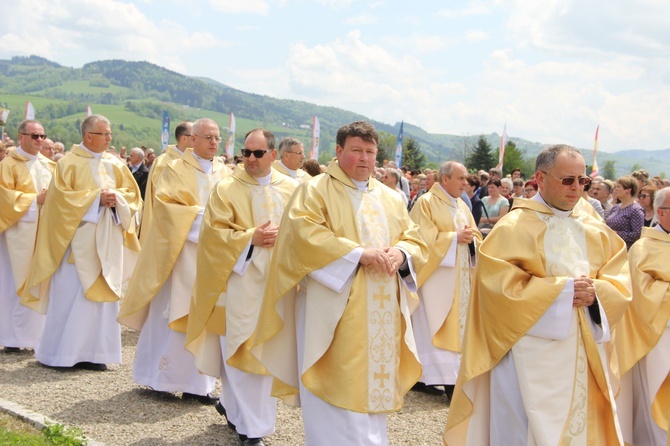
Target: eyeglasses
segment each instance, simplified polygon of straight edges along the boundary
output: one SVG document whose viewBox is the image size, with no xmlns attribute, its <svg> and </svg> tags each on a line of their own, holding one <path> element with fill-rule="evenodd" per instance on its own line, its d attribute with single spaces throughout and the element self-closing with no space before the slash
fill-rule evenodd
<svg viewBox="0 0 670 446">
<path fill-rule="evenodd" d="M 86 132 L 93 135 L 100 135 L 105 137 L 106 138 L 112 138 L 113 136 L 113 134 L 112 133 L 94 132 Z"/>
<path fill-rule="evenodd" d="M 640 193 L 642 194 L 638 194 L 638 198 L 647 198 L 651 196 L 648 194 L 644 194 Z"/>
<path fill-rule="evenodd" d="M 577 177 L 558 177 L 549 173 L 543 170 L 542 172 L 555 178 L 562 181 L 561 182 L 562 185 L 567 186 L 573 185 L 575 181 L 579 181 L 578 182 L 580 186 L 584 186 L 590 184 L 591 180 L 589 177 L 585 177 L 581 176 Z"/>
<path fill-rule="evenodd" d="M 220 136 L 209 135 L 205 136 L 196 135 L 194 134 L 193 136 L 202 138 L 208 141 L 209 142 L 213 140 L 219 143 L 223 140 L 222 139 Z"/>
<path fill-rule="evenodd" d="M 530 188 L 528 189 L 524 189 L 525 194 L 526 193 L 530 193 L 535 192 L 535 189 L 534 188 Z"/>
<path fill-rule="evenodd" d="M 305 154 L 305 152 L 296 152 L 288 151 L 284 153 L 290 153 L 295 154 L 299 156 L 304 156 Z"/>
<path fill-rule="evenodd" d="M 34 140 L 42 139 L 43 140 L 47 139 L 47 135 L 46 134 L 30 133 L 23 133 L 23 132 L 20 134 L 24 135 L 29 136 Z"/>
<path fill-rule="evenodd" d="M 253 153 L 254 157 L 255 157 L 259 159 L 264 157 L 263 156 L 269 151 L 267 150 L 252 150 L 248 149 L 244 148 L 246 149 L 242 149 L 242 153 L 243 157 L 247 158 L 251 156 Z"/>
</svg>

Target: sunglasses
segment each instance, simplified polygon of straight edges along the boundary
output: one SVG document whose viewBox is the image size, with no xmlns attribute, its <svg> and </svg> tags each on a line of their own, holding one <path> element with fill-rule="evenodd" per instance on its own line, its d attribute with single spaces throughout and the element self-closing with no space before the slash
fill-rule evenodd
<svg viewBox="0 0 670 446">
<path fill-rule="evenodd" d="M 542 172 L 559 180 L 561 180 L 561 185 L 568 186 L 573 185 L 577 180 L 581 187 L 591 183 L 591 178 L 587 177 L 558 177 L 549 173 L 543 170 Z"/>
<path fill-rule="evenodd" d="M 32 134 L 26 133 L 20 133 L 23 135 L 29 136 L 34 140 L 42 139 L 43 140 L 47 139 L 47 135 L 46 134 L 30 133 Z"/>
<path fill-rule="evenodd" d="M 640 193 L 642 194 L 638 194 L 638 198 L 647 198 L 651 196 L 648 194 L 644 194 Z"/>
<path fill-rule="evenodd" d="M 263 158 L 263 156 L 269 151 L 267 150 L 258 150 L 242 149 L 242 153 L 243 157 L 247 158 L 251 156 L 253 154 L 255 158 L 259 158 L 257 159 Z"/>
</svg>

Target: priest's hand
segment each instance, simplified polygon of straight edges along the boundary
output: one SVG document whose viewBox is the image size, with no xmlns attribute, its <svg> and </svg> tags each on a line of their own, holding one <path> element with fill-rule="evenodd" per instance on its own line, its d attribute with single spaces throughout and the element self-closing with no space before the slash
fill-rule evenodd
<svg viewBox="0 0 670 446">
<path fill-rule="evenodd" d="M 106 189 L 102 189 L 100 195 L 100 205 L 110 208 L 114 207 L 117 201 L 117 199 L 116 194 L 112 191 Z"/>
<path fill-rule="evenodd" d="M 37 204 L 41 204 L 40 205 L 44 204 L 46 198 L 47 190 L 48 189 L 43 189 L 42 192 L 38 193 L 36 198 Z"/>
<path fill-rule="evenodd" d="M 406 262 L 405 256 L 401 250 L 397 248 L 393 247 L 385 248 L 385 251 L 389 256 L 391 260 L 392 268 L 393 269 L 389 271 L 389 275 L 393 275 L 397 273 L 399 268 Z"/>
<path fill-rule="evenodd" d="M 585 276 L 579 277 L 581 278 L 574 279 L 574 288 L 573 307 L 588 306 L 592 305 L 595 301 L 596 296 L 596 292 L 594 284 L 592 279 Z"/>
<path fill-rule="evenodd" d="M 394 269 L 390 255 L 382 248 L 365 248 L 360 258 L 359 263 L 365 266 L 369 266 L 375 273 L 382 273 L 386 272 L 391 276 L 397 268 Z"/>
<path fill-rule="evenodd" d="M 271 221 L 267 221 L 267 222 L 260 226 L 256 228 L 252 236 L 251 244 L 255 246 L 264 247 L 266 248 L 273 247 L 275 243 L 278 231 L 278 227 L 271 226 Z"/>
<path fill-rule="evenodd" d="M 457 243 L 459 243 L 468 244 L 472 242 L 474 238 L 474 234 L 472 228 L 466 225 L 464 228 L 465 229 L 457 230 Z"/>
</svg>

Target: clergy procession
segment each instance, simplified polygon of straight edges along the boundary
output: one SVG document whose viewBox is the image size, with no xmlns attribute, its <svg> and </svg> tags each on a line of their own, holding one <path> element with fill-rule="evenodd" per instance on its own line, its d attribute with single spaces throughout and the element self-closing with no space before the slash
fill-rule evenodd
<svg viewBox="0 0 670 446">
<path fill-rule="evenodd" d="M 19 125 L 17 143 L 0 163 L 0 343 L 6 356 L 31 349 L 40 368 L 102 371 L 122 362 L 122 329 L 138 331 L 131 380 L 155 393 L 174 393 L 217 411 L 242 445 L 280 444 L 266 439 L 283 429 L 277 418 L 278 403 L 301 408 L 305 445 L 396 445 L 387 416 L 402 409 L 409 391 L 425 393 L 449 406 L 442 439 L 445 445 L 670 445 L 670 264 L 663 258 L 670 248 L 670 188 L 638 171 L 613 181 L 587 176 L 585 160 L 576 148 L 560 144 L 543 149 L 527 182 L 518 168 L 506 179 L 499 169 L 474 174 L 462 163 L 447 160 L 436 170 L 405 173 L 392 163 L 377 166 L 379 135 L 370 122 L 356 121 L 338 128 L 335 157 L 328 165 L 307 169 L 303 142 L 289 136 L 280 140 L 261 127 L 247 132 L 238 164 L 217 155 L 222 140 L 218 123 L 208 117 L 177 125 L 174 144 L 149 163 L 152 153 L 133 147 L 128 161 L 111 148 L 111 121 L 96 113 L 81 121 L 81 142 L 58 156 L 40 121 L 26 120 Z"/>
</svg>

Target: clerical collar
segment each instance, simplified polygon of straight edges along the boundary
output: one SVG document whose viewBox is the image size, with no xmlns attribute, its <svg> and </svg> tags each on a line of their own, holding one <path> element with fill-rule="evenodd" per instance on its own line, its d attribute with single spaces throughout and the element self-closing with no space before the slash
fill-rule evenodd
<svg viewBox="0 0 670 446">
<path fill-rule="evenodd" d="M 289 168 L 280 160 L 280 164 L 285 168 L 291 177 L 296 178 L 297 174 L 297 171 Z"/>
<path fill-rule="evenodd" d="M 184 152 L 184 151 L 180 149 L 177 145 L 176 145 L 172 147 L 180 153 L 183 154 Z"/>
<path fill-rule="evenodd" d="M 363 191 L 367 190 L 369 180 L 363 181 L 357 181 L 350 177 L 351 181 L 352 181 L 359 191 Z"/>
<path fill-rule="evenodd" d="M 100 153 L 94 152 L 89 149 L 82 143 L 80 143 L 79 146 L 85 150 L 87 152 L 97 159 L 101 159 L 103 154 L 104 153 Z"/>
<path fill-rule="evenodd" d="M 271 172 L 267 175 L 262 177 L 254 177 L 257 182 L 261 185 L 266 186 L 270 184 L 272 176 L 272 171 L 269 171 Z"/>
<path fill-rule="evenodd" d="M 32 155 L 24 151 L 21 146 L 18 146 L 16 149 L 17 153 L 21 154 L 20 155 L 25 157 L 31 160 L 35 160 L 38 159 L 38 155 Z"/>
<path fill-rule="evenodd" d="M 197 155 L 197 154 L 193 153 L 193 155 L 203 170 L 204 172 L 208 174 L 212 172 L 213 164 L 213 158 L 211 159 L 206 159 Z"/>
<path fill-rule="evenodd" d="M 439 186 L 445 193 L 450 199 L 455 206 L 457 205 L 457 198 L 459 197 L 455 197 L 451 196 L 441 184 L 439 184 Z"/>
<path fill-rule="evenodd" d="M 653 226 L 652 230 L 653 229 L 654 229 L 665 234 L 670 234 L 670 231 L 666 231 L 660 224 L 656 224 L 656 226 Z"/>
<path fill-rule="evenodd" d="M 551 209 L 554 214 L 555 215 L 561 217 L 569 217 L 574 209 L 571 209 L 566 211 L 558 209 L 552 206 L 544 200 L 540 193 L 538 192 L 535 196 L 530 199 L 541 203 Z"/>
</svg>

